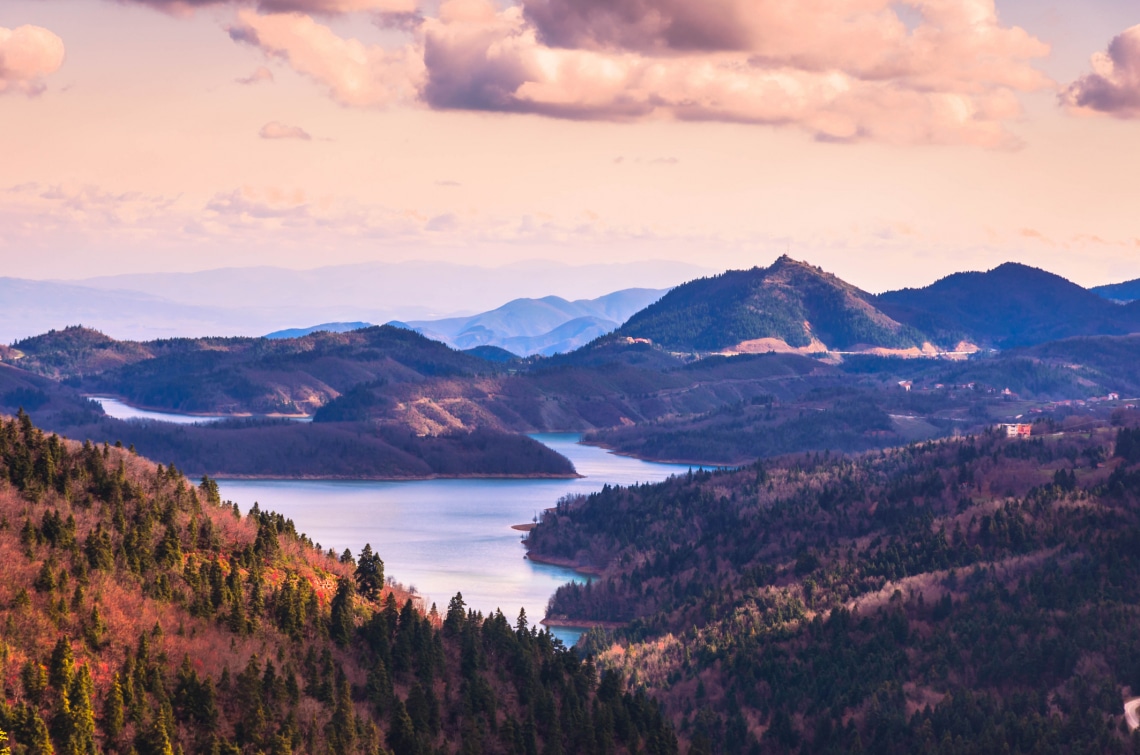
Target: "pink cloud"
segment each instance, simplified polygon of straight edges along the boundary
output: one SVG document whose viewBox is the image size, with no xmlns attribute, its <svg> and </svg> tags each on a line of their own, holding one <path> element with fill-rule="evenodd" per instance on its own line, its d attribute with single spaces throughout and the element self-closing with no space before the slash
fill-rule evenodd
<svg viewBox="0 0 1140 755">
<path fill-rule="evenodd" d="M 1140 24 L 1126 30 L 1111 41 L 1106 51 L 1094 54 L 1091 59 L 1093 71 L 1081 77 L 1067 87 L 1061 95 L 1061 103 L 1073 112 L 1085 114 L 1106 114 L 1121 118 L 1140 118 Z"/>
<path fill-rule="evenodd" d="M 652 117 L 801 126 L 820 139 L 838 141 L 877 140 L 902 143 L 967 143 L 1000 148 L 1013 143 L 1003 124 L 1022 112 L 1014 93 L 1048 86 L 1049 80 L 1030 66 L 1028 60 L 1045 54 L 1048 48 L 1021 30 L 1000 28 L 992 2 L 920 1 L 923 22 L 910 33 L 892 12 L 881 11 L 879 26 L 858 18 L 845 25 L 835 6 L 888 7 L 886 2 L 808 3 L 819 18 L 802 17 L 799 34 L 774 35 L 770 44 L 754 36 L 701 37 L 704 48 L 695 54 L 668 34 L 676 18 L 654 31 L 637 26 L 617 30 L 601 25 L 607 36 L 565 38 L 581 47 L 552 47 L 542 41 L 552 35 L 536 26 L 521 8 L 498 11 L 484 0 L 451 0 L 442 6 L 439 19 L 427 19 L 421 28 L 428 76 L 422 96 L 433 107 L 527 112 L 566 118 L 624 120 Z M 752 3 L 762 10 L 772 5 L 794 17 L 785 3 Z M 599 12 L 608 22 L 617 4 Z M 643 19 L 655 16 L 640 6 Z"/>
<path fill-rule="evenodd" d="M 26 25 L 14 29 L 0 28 L 0 93 L 17 92 L 32 96 L 40 94 L 45 88 L 42 78 L 58 70 L 63 62 L 65 51 L 63 41 L 54 33 L 41 27 Z"/>
<path fill-rule="evenodd" d="M 417 9 L 415 0 L 260 0 L 256 3 L 245 0 L 127 0 L 178 16 L 190 15 L 198 8 L 222 5 L 255 5 L 260 11 L 273 13 L 282 12 L 297 12 L 324 15 L 336 15 L 361 12 L 402 15 L 415 13 Z"/>
<path fill-rule="evenodd" d="M 416 28 L 413 42 L 395 51 L 343 38 L 303 14 L 260 15 L 244 10 L 230 36 L 288 61 L 296 70 L 324 84 L 337 101 L 350 106 L 374 106 L 418 99 L 433 108 L 514 112 L 584 120 L 629 120 L 663 118 L 797 126 L 821 140 L 969 144 L 991 147 L 1016 146 L 1005 125 L 1022 114 L 1017 94 L 1051 86 L 1050 79 L 1031 66 L 1049 47 L 1019 28 L 1001 26 L 992 0 L 707 0 L 527 0 L 523 6 L 499 7 L 490 0 L 444 0 L 437 16 L 423 19 Z M 918 17 L 909 27 L 899 15 L 904 7 Z"/>
<path fill-rule="evenodd" d="M 391 52 L 379 46 L 369 46 L 355 39 L 344 39 L 306 15 L 295 13 L 261 15 L 249 10 L 238 12 L 238 22 L 228 30 L 234 40 L 256 46 L 266 54 L 285 60 L 297 71 L 325 85 L 334 99 L 348 106 L 382 106 L 415 99 L 423 67 L 422 58 L 412 45 Z"/>
<path fill-rule="evenodd" d="M 292 139 L 309 141 L 312 138 L 310 134 L 300 127 L 287 125 L 276 121 L 272 121 L 264 125 L 259 132 L 259 136 L 263 139 L 275 140 L 282 139 Z"/>
</svg>

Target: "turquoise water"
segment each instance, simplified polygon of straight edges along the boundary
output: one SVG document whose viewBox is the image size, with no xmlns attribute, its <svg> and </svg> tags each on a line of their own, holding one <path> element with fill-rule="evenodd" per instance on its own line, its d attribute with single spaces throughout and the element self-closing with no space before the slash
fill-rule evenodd
<svg viewBox="0 0 1140 755">
<path fill-rule="evenodd" d="M 523 606 L 532 624 L 544 617 L 547 602 L 559 585 L 581 577 L 567 569 L 527 561 L 521 533 L 510 526 L 529 522 L 565 494 L 596 492 L 604 485 L 659 481 L 688 470 L 689 466 L 651 463 L 612 454 L 602 449 L 577 444 L 578 434 L 546 434 L 532 436 L 570 459 L 584 479 L 562 480 L 432 480 L 405 482 L 220 479 L 221 495 L 247 510 L 255 503 L 293 519 L 298 529 L 326 548 L 334 547 L 338 553 L 347 547 L 355 554 L 368 542 L 385 562 L 386 574 L 415 589 L 443 612 L 454 593 L 461 591 L 468 606 L 489 613 L 499 608 L 513 621 Z M 576 641 L 582 630 L 556 627 L 553 632 L 569 644 Z"/>
</svg>

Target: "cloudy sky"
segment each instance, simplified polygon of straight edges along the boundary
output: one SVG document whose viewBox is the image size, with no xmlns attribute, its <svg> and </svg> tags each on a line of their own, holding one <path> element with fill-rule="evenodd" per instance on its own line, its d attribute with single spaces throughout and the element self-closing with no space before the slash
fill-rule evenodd
<svg viewBox="0 0 1140 755">
<path fill-rule="evenodd" d="M 442 0 L 2 0 L 0 21 L 0 275 L 63 278 L 132 271 L 177 271 L 239 265 L 315 266 L 375 260 L 437 259 L 492 265 L 539 258 L 584 263 L 670 258 L 719 269 L 766 264 L 786 250 L 873 291 L 925 283 L 957 269 L 986 269 L 1011 258 L 1047 268 L 1087 285 L 1140 276 L 1140 4 L 1128 0 Z"/>
</svg>

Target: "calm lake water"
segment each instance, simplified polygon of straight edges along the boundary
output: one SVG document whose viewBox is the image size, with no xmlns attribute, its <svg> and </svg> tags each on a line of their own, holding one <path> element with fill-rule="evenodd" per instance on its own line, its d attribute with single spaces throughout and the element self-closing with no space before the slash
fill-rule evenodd
<svg viewBox="0 0 1140 755">
<path fill-rule="evenodd" d="M 178 424 L 190 424 L 209 423 L 231 418 L 235 415 L 221 415 L 215 414 L 193 415 L 147 410 L 134 407 L 127 404 L 118 399 L 110 397 L 90 396 L 90 399 L 100 404 L 107 415 L 113 418 L 123 420 L 130 420 L 134 419 L 163 421 Z M 292 420 L 304 422 L 311 421 L 311 417 L 288 417 Z"/>
<path fill-rule="evenodd" d="M 190 415 L 146 410 L 133 407 L 117 399 L 109 397 L 89 396 L 90 399 L 100 404 L 107 415 L 116 419 L 127 420 L 136 419 L 155 420 L 181 424 L 209 423 L 227 418 L 221 415 Z"/>
<path fill-rule="evenodd" d="M 221 495 L 246 511 L 255 503 L 293 519 L 298 529 L 323 546 L 357 553 L 368 542 L 384 561 L 387 574 L 412 587 L 443 612 L 454 593 L 461 592 L 467 605 L 488 614 L 499 608 L 513 621 L 523 606 L 532 624 L 544 617 L 548 600 L 560 584 L 579 578 L 572 570 L 533 563 L 526 559 L 520 533 L 510 525 L 526 523 L 566 494 L 595 492 L 605 485 L 660 481 L 688 470 L 689 466 L 652 463 L 619 456 L 598 448 L 580 445 L 575 434 L 546 434 L 532 436 L 570 459 L 584 479 L 564 480 L 432 480 L 405 482 L 220 479 Z M 555 634 L 570 645 L 578 639 L 581 630 L 556 627 Z"/>
</svg>

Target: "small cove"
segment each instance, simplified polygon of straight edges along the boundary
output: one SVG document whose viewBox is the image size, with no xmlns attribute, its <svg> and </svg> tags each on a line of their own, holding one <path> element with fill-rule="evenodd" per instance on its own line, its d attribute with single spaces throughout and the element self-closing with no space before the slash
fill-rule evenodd
<svg viewBox="0 0 1140 755">
<path fill-rule="evenodd" d="M 219 483 L 223 498 L 237 503 L 246 512 L 255 504 L 293 519 L 298 529 L 326 548 L 351 549 L 356 555 L 367 542 L 385 560 L 386 574 L 415 589 L 443 612 L 454 593 L 461 591 L 468 606 L 488 614 L 500 608 L 513 621 L 522 606 L 532 624 L 544 617 L 548 600 L 560 585 L 583 577 L 568 568 L 536 563 L 525 558 L 524 534 L 511 526 L 528 523 L 566 494 L 588 494 L 606 486 L 660 481 L 689 469 L 688 465 L 654 463 L 617 455 L 597 447 L 581 445 L 577 434 L 538 434 L 531 436 L 570 459 L 582 477 L 578 479 L 444 479 L 399 482 L 355 481 L 221 479 Z M 115 398 L 93 397 L 114 418 L 165 421 L 183 424 L 217 421 L 226 417 L 177 414 L 137 409 Z M 550 631 L 570 645 L 582 634 L 579 628 L 555 627 Z"/>
<path fill-rule="evenodd" d="M 583 478 L 566 480 L 490 479 L 441 479 L 406 482 L 220 479 L 222 497 L 235 502 L 246 512 L 256 501 L 261 508 L 276 511 L 294 520 L 298 529 L 326 548 L 351 549 L 356 555 L 367 542 L 382 556 L 388 574 L 422 594 L 442 612 L 455 592 L 461 592 L 467 605 L 488 614 L 499 608 L 513 621 L 521 606 L 533 624 L 545 615 L 547 601 L 559 585 L 582 577 L 570 569 L 532 562 L 526 558 L 521 533 L 511 526 L 529 522 L 564 495 L 593 492 L 605 485 L 659 481 L 688 470 L 688 466 L 644 462 L 578 443 L 579 434 L 541 434 L 531 436 L 569 458 Z M 582 634 L 578 628 L 553 628 L 552 632 L 570 645 Z"/>
</svg>

